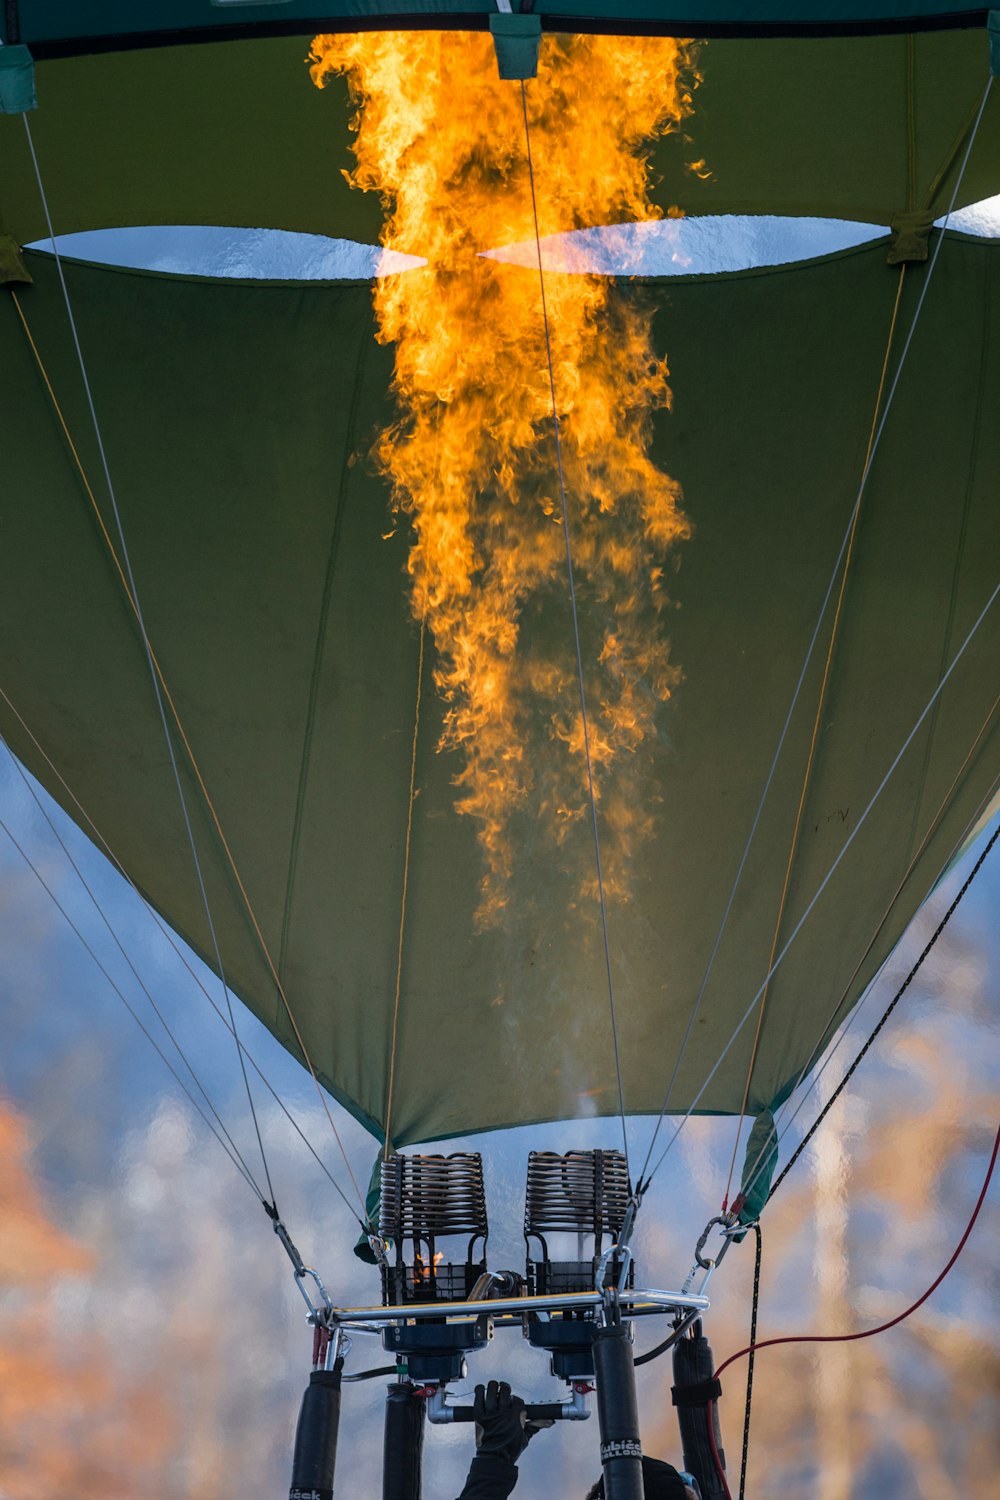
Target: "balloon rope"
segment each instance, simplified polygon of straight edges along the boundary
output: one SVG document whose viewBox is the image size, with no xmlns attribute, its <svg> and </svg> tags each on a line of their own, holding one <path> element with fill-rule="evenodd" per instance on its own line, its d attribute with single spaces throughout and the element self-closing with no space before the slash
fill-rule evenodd
<svg viewBox="0 0 1000 1500">
<path fill-rule="evenodd" d="M 950 678 L 1000 594 L 1000 581 L 998 581 L 975 621 L 899 749 L 896 755 L 789 936 L 689 1107 L 649 1176 L 646 1184 L 658 1170 L 728 1054 L 756 1006 L 765 986 L 778 969 L 855 839 L 865 824 L 871 812 L 927 717 L 933 709 Z"/>
<path fill-rule="evenodd" d="M 834 1097 L 842 1091 L 901 999 L 944 930 L 979 871 L 996 838 L 995 833 L 932 936 L 911 968 L 902 984 L 893 997 L 878 1023 L 838 1086 Z M 809 1086 L 777 1136 L 776 1145 L 780 1147 L 810 1095 L 818 1086 L 826 1069 L 848 1034 L 846 1029 L 827 1055 L 822 1066 L 810 1080 Z M 807 1133 L 769 1192 L 768 1201 L 814 1134 L 834 1101 L 832 1097 Z M 770 1145 L 770 1140 L 762 1150 L 742 1192 L 742 1197 L 749 1197 L 766 1166 Z M 997 777 L 983 802 L 957 843 L 959 847 L 982 810 L 986 806 L 1000 784 L 1000 777 Z M 798 1087 L 808 1067 L 808 1063 L 794 1086 Z M 867 993 L 871 993 L 878 976 L 869 985 Z"/>
<path fill-rule="evenodd" d="M 124 568 L 132 598 L 175 785 L 202 905 L 209 932 L 218 975 L 221 982 L 236 1042 L 240 1068 L 247 1096 L 271 1202 L 276 1203 L 268 1163 L 240 1039 L 236 1027 L 231 994 L 222 961 L 221 952 L 173 741 L 167 719 L 163 696 L 151 651 L 105 446 L 56 239 L 27 112 L 22 117 L 73 342 L 119 540 Z"/>
<path fill-rule="evenodd" d="M 228 1019 L 185 953 L 183 945 L 139 888 L 102 832 L 67 782 L 1 684 L 0 696 L 78 811 L 94 840 L 99 845 L 138 899 L 142 906 L 223 1025 L 229 1030 Z M 249 1050 L 244 1047 L 248 1062 L 295 1131 L 351 1214 L 355 1216 L 355 1209 L 300 1125 Z M 29 779 L 29 789 L 38 801 Z"/>
<path fill-rule="evenodd" d="M 254 1177 L 203 1084 L 103 909 L 93 889 L 65 841 L 58 827 L 39 796 L 28 775 L 4 739 L 0 738 L 0 742 L 9 757 L 13 767 L 97 912 L 127 966 L 171 1042 L 234 1155 L 263 1201 L 263 1197 Z"/>
<path fill-rule="evenodd" d="M 580 637 L 566 488 L 549 319 L 548 315 L 526 92 L 523 80 L 520 85 L 541 300 L 541 304 L 565 547 L 569 596 L 572 616 L 584 746 L 588 786 L 613 1045 L 624 1153 L 627 1168 L 629 1158 L 622 1074 L 602 863 Z"/>
<path fill-rule="evenodd" d="M 938 261 L 945 235 L 977 136 L 993 81 L 992 73 L 986 83 L 948 207 L 940 228 L 872 444 L 860 480 L 857 495 L 833 567 L 799 675 L 709 958 L 682 1041 L 640 1175 L 647 1187 L 653 1173 L 645 1176 L 667 1109 L 671 1092 L 708 983 L 770 788 L 840 567 L 889 416 Z M 746 1020 L 744 1016 L 720 1055 L 653 1170 L 658 1170 L 731 1047 Z M 765 979 L 766 984 L 790 945 L 790 938 Z M 793 933 L 793 939 L 822 890 L 822 886 Z M 828 881 L 837 862 L 826 876 Z"/>
<path fill-rule="evenodd" d="M 154 649 L 143 631 L 148 656 L 231 870 L 261 950 L 295 1035 L 363 1212 L 363 1199 L 348 1157 L 283 985 L 272 957 L 224 830 Z M 96 519 L 100 531 L 130 607 L 142 627 L 135 599 L 70 431 L 51 381 L 16 292 L 12 288 L 11 295 L 27 339 Z"/>
<path fill-rule="evenodd" d="M 235 1147 L 231 1150 L 213 1123 L 138 1014 L 125 994 L 100 959 L 42 874 L 5 821 L 0 815 L 0 827 L 38 881 L 112 989 L 118 996 L 192 1105 L 260 1202 L 266 1206 L 265 1198 L 242 1156 Z M 188 1069 L 192 1071 L 176 1040 L 163 1022 L 168 1035 L 182 1057 Z"/>
<path fill-rule="evenodd" d="M 1000 824 L 998 824 L 959 891 L 866 1041 L 849 1067 L 814 1122 L 772 1186 L 767 1200 L 771 1199 L 801 1155 L 879 1035 L 924 962 L 942 934 L 1000 836 Z"/>
<path fill-rule="evenodd" d="M 388 1160 L 391 1150 L 391 1128 L 402 970 L 413 814 L 415 795 L 415 781 L 420 718 L 426 625 L 421 618 L 416 693 L 408 797 L 396 970 L 386 1114 L 384 1137 L 384 1158 Z"/>
<path fill-rule="evenodd" d="M 745 1500 L 745 1489 L 748 1463 L 754 1369 L 754 1351 L 756 1346 L 762 1257 L 762 1233 L 760 1223 L 752 1225 L 756 1240 L 752 1297 L 751 1301 L 750 1352 L 748 1364 L 741 1460 L 738 1500 Z"/>
<path fill-rule="evenodd" d="M 858 524 L 861 512 L 860 505 L 854 512 L 816 707 L 805 769 L 790 844 L 768 961 L 768 968 L 773 962 L 777 949 L 794 865 L 798 849 L 802 820 L 813 769 L 819 733 L 842 616 L 847 584 L 854 555 Z M 722 1213 L 727 1211 L 743 1120 L 746 1112 L 770 988 L 766 985 L 760 1004 L 722 1204 Z M 893 308 L 869 433 L 864 466 L 869 463 L 882 401 L 898 317 L 906 269 L 906 262 L 900 265 Z"/>
<path fill-rule="evenodd" d="M 941 819 L 950 803 L 951 797 L 1000 705 L 1000 694 L 992 706 L 950 787 L 943 798 L 920 844 L 911 859 L 886 909 L 847 983 L 822 1025 L 815 1046 L 799 1072 L 775 1123 L 776 1130 L 782 1125 L 776 1140 L 779 1146 L 847 1035 L 846 1029 L 830 1050 L 786 1123 L 782 1126 L 783 1115 L 788 1103 L 800 1086 L 816 1060 L 824 1038 L 832 1027 L 841 1008 L 845 1003 L 854 983 Z M 945 865 L 949 866 L 994 796 L 1000 783 L 998 774 L 954 845 Z M 768 1141 L 754 1164 L 753 1175 L 749 1177 L 742 1196 L 748 1197 L 759 1176 L 771 1147 Z M 870 994 L 884 967 L 884 962 L 866 987 L 865 997 Z"/>
</svg>

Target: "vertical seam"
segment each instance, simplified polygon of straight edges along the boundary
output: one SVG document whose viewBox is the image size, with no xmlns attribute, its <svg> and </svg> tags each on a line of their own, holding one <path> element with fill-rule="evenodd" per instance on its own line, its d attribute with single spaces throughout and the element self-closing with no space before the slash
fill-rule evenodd
<svg viewBox="0 0 1000 1500">
<path fill-rule="evenodd" d="M 347 503 L 348 470 L 354 453 L 352 438 L 355 428 L 368 354 L 369 340 L 362 334 L 360 356 L 348 415 L 346 441 L 337 490 L 337 505 L 325 572 L 312 666 L 294 817 L 281 925 L 281 940 L 278 958 L 278 973 L 283 984 L 288 950 L 304 814 L 312 756 L 312 751 L 333 589 L 333 580 L 338 557 L 343 518 Z M 276 1005 L 276 1021 L 280 1026 L 281 1012 Z"/>
<path fill-rule="evenodd" d="M 937 675 L 939 679 L 948 661 L 948 651 L 953 634 L 958 605 L 959 583 L 966 552 L 966 546 L 980 453 L 984 397 L 985 376 L 989 364 L 992 262 L 987 252 L 984 280 L 982 329 L 977 383 L 972 432 L 968 447 L 969 458 L 961 520 L 955 548 L 947 615 L 943 630 Z M 928 720 L 923 760 L 911 824 L 909 847 L 911 853 L 920 823 L 920 812 L 925 799 L 927 781 L 941 706 L 939 699 Z"/>
</svg>

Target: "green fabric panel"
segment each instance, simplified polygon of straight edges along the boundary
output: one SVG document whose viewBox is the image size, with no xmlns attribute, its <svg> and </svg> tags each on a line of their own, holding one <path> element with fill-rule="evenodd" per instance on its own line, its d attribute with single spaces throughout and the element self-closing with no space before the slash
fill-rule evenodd
<svg viewBox="0 0 1000 1500">
<path fill-rule="evenodd" d="M 320 92 L 306 71 L 309 38 L 282 38 L 265 41 L 235 41 L 222 46 L 188 46 L 42 62 L 36 69 L 40 105 L 32 120 L 32 129 L 56 232 L 156 224 L 206 224 L 286 228 L 377 243 L 382 216 L 372 197 L 350 190 L 341 174 L 350 166 L 347 85 L 334 82 Z M 0 118 L 0 221 L 23 245 L 48 236 L 21 120 Z"/>
<path fill-rule="evenodd" d="M 383 1161 L 383 1153 L 380 1149 L 374 1160 L 365 1197 L 365 1216 L 369 1225 L 377 1232 L 379 1227 L 381 1199 L 381 1169 Z M 354 1255 L 367 1264 L 377 1265 L 378 1261 L 367 1235 L 361 1232 L 353 1248 Z"/>
<path fill-rule="evenodd" d="M 471 24 L 483 25 L 496 10 L 494 0 L 369 0 L 297 0 L 212 6 L 204 0 L 104 0 L 81 7 L 79 0 L 18 0 L 21 40 L 30 41 L 164 34 L 179 30 L 291 25 L 301 21 L 370 20 L 374 17 L 409 18 L 413 24 L 432 24 L 435 17 L 468 17 Z M 961 25 L 978 12 L 964 0 L 788 0 L 760 0 L 756 3 L 725 0 L 627 0 L 625 4 L 599 0 L 542 0 L 535 8 L 546 24 L 568 18 L 576 22 L 609 23 L 620 29 L 680 21 L 693 26 L 745 29 L 781 26 L 812 28 L 860 25 L 872 28 L 880 23 L 918 25 L 953 18 Z"/>
<path fill-rule="evenodd" d="M 0 284 L 19 283 L 30 283 L 31 278 L 26 268 L 22 254 L 16 242 L 11 236 L 0 233 Z"/>
<path fill-rule="evenodd" d="M 15 115 L 36 107 L 33 59 L 28 49 L 24 45 L 4 46 L 0 53 L 0 114 Z"/>
<path fill-rule="evenodd" d="M 709 41 L 699 58 L 703 81 L 694 96 L 695 111 L 682 132 L 658 143 L 652 159 L 657 200 L 664 206 L 675 201 L 686 213 L 810 215 L 843 218 L 888 225 L 900 211 L 932 207 L 936 217 L 945 211 L 955 184 L 954 174 L 987 80 L 989 52 L 985 30 L 907 36 Z M 971 203 L 1000 191 L 1000 98 L 992 91 L 957 202 Z M 704 161 L 712 176 L 700 182 L 689 169 L 692 161 Z"/>
<path fill-rule="evenodd" d="M 737 1212 L 741 1224 L 749 1225 L 758 1219 L 769 1195 L 771 1182 L 778 1157 L 778 1144 L 774 1118 L 770 1110 L 766 1108 L 757 1115 L 747 1142 L 739 1196 L 740 1206 Z"/>
<path fill-rule="evenodd" d="M 496 50 L 499 75 L 501 79 L 522 81 L 534 78 L 537 74 L 541 31 L 541 20 L 539 16 L 510 13 L 490 15 L 490 28 Z"/>
<path fill-rule="evenodd" d="M 405 592 L 406 538 L 386 525 L 387 495 L 364 456 L 388 406 L 391 352 L 373 343 L 368 286 L 252 286 L 108 271 L 70 263 L 67 272 L 150 632 L 318 1070 L 376 1134 L 385 1114 L 417 655 Z M 685 677 L 663 715 L 653 781 L 662 800 L 657 838 L 635 857 L 635 901 L 609 913 L 627 1108 L 658 1110 L 859 479 L 897 279 L 878 246 L 780 272 L 621 287 L 620 296 L 651 298 L 656 342 L 669 354 L 675 407 L 657 421 L 655 454 L 683 484 L 696 533 L 683 548 L 667 629 Z M 943 249 L 867 494 L 783 932 L 790 933 L 997 579 L 1000 461 L 1000 247 L 953 238 Z M 490 934 L 472 929 L 480 865 L 473 829 L 453 811 L 455 762 L 435 752 L 442 709 L 425 672 L 393 1112 L 393 1143 L 617 1107 L 598 923 L 578 909 L 577 881 L 593 859 L 586 828 L 556 856 L 529 821 L 518 844 L 517 917 Z M 0 400 L 19 415 L 4 440 L 5 539 L 0 568 L 5 690 L 141 886 L 203 955 L 209 949 L 142 651 L 9 299 L 0 297 Z M 749 1108 L 756 1113 L 780 1098 L 884 958 L 951 855 L 996 775 L 1000 730 L 985 735 L 887 922 L 878 926 L 994 699 L 1000 611 L 994 611 L 771 984 Z M 672 1100 L 688 1105 L 764 977 L 822 664 L 816 660 Z M 228 973 L 236 990 L 294 1052 L 288 1026 L 194 787 L 195 824 Z M 98 472 L 52 261 L 28 255 L 35 285 L 19 293 L 87 468 Z M 701 1103 L 709 1111 L 740 1109 L 753 1026 L 745 1028 Z M 17 752 L 64 804 L 68 797 L 6 710 L 2 727 Z M 905 329 L 926 271 L 909 268 L 900 316 Z M 554 611 L 543 627 L 571 653 L 569 618 Z"/>
<path fill-rule="evenodd" d="M 350 191 L 341 174 L 351 165 L 347 90 L 341 81 L 317 91 L 305 70 L 309 36 L 159 48 L 40 62 L 37 69 L 39 105 L 32 126 L 57 232 L 156 224 L 213 224 L 298 230 L 375 243 L 382 215 L 373 196 Z M 948 204 L 962 141 L 988 74 L 988 44 L 984 30 L 920 35 L 821 40 L 713 41 L 704 48 L 695 115 L 681 134 L 659 144 L 652 156 L 653 193 L 662 209 L 678 204 L 686 213 L 759 213 L 828 215 L 886 224 L 899 212 Z M 47 234 L 21 121 L 0 117 L 0 225 L 24 244 Z M 958 203 L 968 203 L 1000 191 L 1000 94 L 990 100 Z M 690 168 L 703 159 L 712 173 L 703 181 Z"/>
</svg>

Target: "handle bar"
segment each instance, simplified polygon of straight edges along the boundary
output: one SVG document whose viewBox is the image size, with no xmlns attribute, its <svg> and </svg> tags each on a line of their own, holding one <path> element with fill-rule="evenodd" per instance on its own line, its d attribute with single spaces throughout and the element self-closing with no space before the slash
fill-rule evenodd
<svg viewBox="0 0 1000 1500">
<path fill-rule="evenodd" d="M 562 1420 L 570 1409 L 565 1403 L 555 1402 L 553 1403 L 539 1403 L 526 1405 L 524 1409 L 527 1422 L 537 1421 Z M 453 1421 L 472 1423 L 475 1419 L 474 1408 L 470 1406 L 456 1406 L 451 1408 Z"/>
</svg>

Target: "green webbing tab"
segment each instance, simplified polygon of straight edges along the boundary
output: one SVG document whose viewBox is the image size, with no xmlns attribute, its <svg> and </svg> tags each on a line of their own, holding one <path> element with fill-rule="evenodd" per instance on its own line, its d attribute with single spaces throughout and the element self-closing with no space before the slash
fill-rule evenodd
<svg viewBox="0 0 1000 1500">
<path fill-rule="evenodd" d="M 381 1187 L 381 1167 L 383 1158 L 381 1150 L 376 1157 L 371 1174 L 368 1188 L 365 1199 L 365 1213 L 369 1223 L 377 1227 L 379 1222 Z M 355 1256 L 366 1263 L 373 1265 L 379 1264 L 366 1235 L 361 1234 L 353 1248 Z"/>
<path fill-rule="evenodd" d="M 534 14 L 499 13 L 490 16 L 490 28 L 496 51 L 500 80 L 529 80 L 537 75 L 538 58 L 541 33 L 541 18 Z"/>
<path fill-rule="evenodd" d="M 0 284 L 31 284 L 33 279 L 24 264 L 17 241 L 10 234 L 0 233 Z"/>
<path fill-rule="evenodd" d="M 928 259 L 930 230 L 933 226 L 935 215 L 931 210 L 909 210 L 896 213 L 891 220 L 893 239 L 887 254 L 887 263 L 891 266 L 913 262 L 924 262 Z"/>
<path fill-rule="evenodd" d="M 18 114 L 37 106 L 35 88 L 34 65 L 30 51 L 25 45 L 0 46 L 0 114 Z"/>
<path fill-rule="evenodd" d="M 990 71 L 992 76 L 1000 76 L 1000 10 L 991 10 L 988 14 L 987 26 L 990 49 Z"/>
<path fill-rule="evenodd" d="M 750 1224 L 758 1219 L 769 1195 L 771 1182 L 777 1161 L 778 1149 L 774 1118 L 770 1110 L 766 1109 L 758 1114 L 748 1140 L 741 1182 L 740 1198 L 743 1200 L 737 1216 L 742 1224 Z"/>
</svg>

